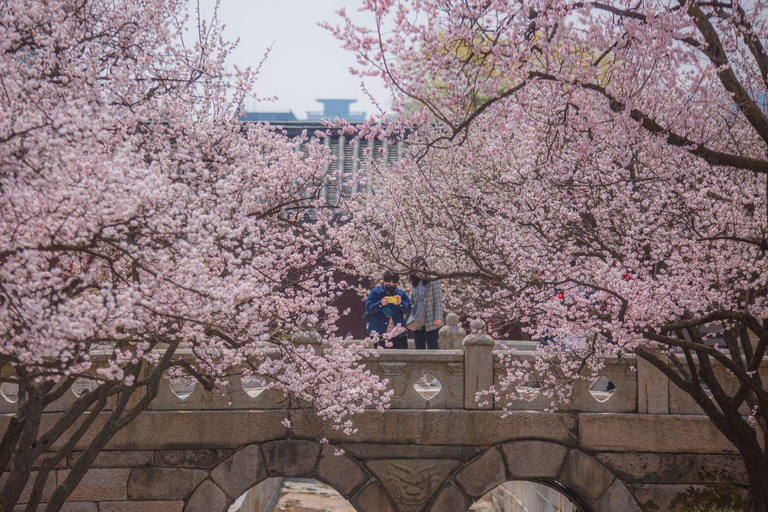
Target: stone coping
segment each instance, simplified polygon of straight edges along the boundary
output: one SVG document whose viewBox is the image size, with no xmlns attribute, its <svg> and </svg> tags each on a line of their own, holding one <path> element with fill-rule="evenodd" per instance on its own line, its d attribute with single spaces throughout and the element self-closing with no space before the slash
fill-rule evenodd
<svg viewBox="0 0 768 512">
<path fill-rule="evenodd" d="M 660 453 L 723 454 L 737 453 L 735 447 L 730 443 L 708 418 L 704 416 L 665 414 L 607 414 L 583 413 L 578 415 L 579 426 L 578 441 L 580 448 L 587 450 L 609 452 L 646 452 L 652 447 L 651 451 Z"/>
<path fill-rule="evenodd" d="M 410 363 L 427 362 L 462 362 L 464 359 L 464 350 L 426 350 L 404 349 L 365 349 L 360 352 L 365 362 L 406 362 Z"/>
<path fill-rule="evenodd" d="M 442 410 L 407 410 L 367 411 L 353 417 L 357 432 L 349 436 L 321 425 L 311 413 L 299 410 L 289 411 L 201 411 L 145 412 L 115 436 L 105 449 L 112 450 L 205 449 L 233 449 L 253 443 L 261 443 L 290 436 L 313 439 L 327 438 L 331 443 L 378 443 L 459 446 L 488 446 L 512 440 L 545 440 L 579 448 L 587 452 L 633 452 L 723 454 L 735 453 L 735 449 L 706 417 L 682 415 L 595 414 L 591 413 L 572 414 L 520 411 L 506 415 L 497 411 Z M 49 427 L 59 414 L 45 414 L 42 428 Z M 0 428 L 6 427 L 10 414 L 1 414 Z M 290 431 L 280 423 L 288 417 L 294 426 Z M 104 412 L 96 423 L 100 423 L 108 416 Z M 75 449 L 84 449 L 83 441 Z"/>
</svg>

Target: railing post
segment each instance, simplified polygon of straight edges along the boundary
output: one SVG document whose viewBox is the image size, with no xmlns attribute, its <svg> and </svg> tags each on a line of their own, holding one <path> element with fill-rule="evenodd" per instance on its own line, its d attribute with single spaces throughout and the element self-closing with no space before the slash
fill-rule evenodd
<svg viewBox="0 0 768 512">
<path fill-rule="evenodd" d="M 464 409 L 490 409 L 494 406 L 490 403 L 481 406 L 477 400 L 477 392 L 487 390 L 493 383 L 493 352 L 495 344 L 494 340 L 486 333 L 485 324 L 482 320 L 477 320 L 472 323 L 472 333 L 465 337 L 462 344 L 464 348 L 464 364 L 465 368 L 464 375 L 465 382 L 464 391 Z M 489 397 L 488 402 L 492 402 Z"/>
<path fill-rule="evenodd" d="M 669 414 L 669 382 L 668 378 L 649 362 L 637 355 L 637 365 L 638 373 L 637 377 L 638 395 L 638 413 L 645 414 Z M 662 361 L 668 362 L 668 356 L 658 351 L 653 351 L 653 354 Z"/>
<path fill-rule="evenodd" d="M 448 350 L 462 350 L 462 342 L 466 335 L 465 331 L 459 324 L 459 316 L 454 313 L 450 312 L 446 315 L 446 325 L 439 329 L 439 344 L 441 349 Z"/>
</svg>

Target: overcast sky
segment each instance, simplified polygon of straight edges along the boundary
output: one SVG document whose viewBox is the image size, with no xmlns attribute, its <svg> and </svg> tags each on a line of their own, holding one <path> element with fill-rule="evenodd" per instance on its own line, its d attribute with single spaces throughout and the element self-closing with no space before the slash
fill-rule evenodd
<svg viewBox="0 0 768 512">
<path fill-rule="evenodd" d="M 272 50 L 258 80 L 256 93 L 261 97 L 279 96 L 278 101 L 247 106 L 247 110 L 277 111 L 293 110 L 297 117 L 304 118 L 307 110 L 321 110 L 322 106 L 314 101 L 318 98 L 342 98 L 357 99 L 358 103 L 352 104 L 352 110 L 375 113 L 374 108 L 360 87 L 361 77 L 352 76 L 347 69 L 355 63 L 354 55 L 340 48 L 339 42 L 327 31 L 317 26 L 318 21 L 336 22 L 338 18 L 334 11 L 343 6 L 349 13 L 357 16 L 356 22 L 370 19 L 356 12 L 360 0 L 221 0 L 219 16 L 225 27 L 225 36 L 231 40 L 240 39 L 239 46 L 232 56 L 230 61 L 241 67 L 258 65 L 268 47 Z M 388 96 L 380 81 L 366 78 L 366 87 L 385 108 L 389 106 Z M 216 0 L 199 0 L 204 18 L 211 18 Z M 191 0 L 190 5 L 194 8 L 196 0 Z"/>
</svg>

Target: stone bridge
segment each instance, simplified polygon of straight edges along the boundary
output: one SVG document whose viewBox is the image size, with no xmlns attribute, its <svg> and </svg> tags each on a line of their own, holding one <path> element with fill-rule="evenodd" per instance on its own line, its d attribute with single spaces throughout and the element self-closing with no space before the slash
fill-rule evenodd
<svg viewBox="0 0 768 512">
<path fill-rule="evenodd" d="M 701 504 L 736 503 L 746 495 L 746 479 L 741 459 L 690 398 L 671 385 L 653 368 L 630 359 L 610 361 L 598 380 L 578 383 L 570 406 L 556 413 L 543 412 L 550 400 L 531 389 L 527 399 L 511 405 L 515 411 L 505 417 L 499 403 L 479 406 L 474 395 L 500 377 L 502 369 L 494 350 L 505 349 L 483 333 L 464 337 L 454 322 L 441 331 L 441 344 L 454 350 L 424 351 L 389 350 L 366 356 L 371 370 L 389 379 L 395 392 L 390 411 L 369 411 L 355 417 L 357 432 L 349 436 L 324 428 L 309 412 L 285 409 L 282 398 L 275 390 L 252 389 L 234 378 L 225 390 L 211 393 L 167 384 L 150 408 L 112 440 L 71 497 L 67 512 L 224 512 L 239 496 L 269 477 L 311 477 L 331 485 L 360 512 L 462 512 L 495 487 L 509 480 L 536 481 L 565 492 L 583 512 L 661 511 L 691 508 Z M 514 353 L 518 358 L 532 358 L 530 347 L 522 343 Z M 2 411 L 6 422 L 13 409 L 7 404 Z M 67 474 L 66 464 L 57 471 L 59 480 Z M 282 424 L 286 417 L 293 423 L 290 429 Z M 346 452 L 340 456 L 333 454 L 338 447 Z M 316 441 L 327 437 L 329 445 Z M 432 375 L 440 384 L 433 387 Z"/>
</svg>

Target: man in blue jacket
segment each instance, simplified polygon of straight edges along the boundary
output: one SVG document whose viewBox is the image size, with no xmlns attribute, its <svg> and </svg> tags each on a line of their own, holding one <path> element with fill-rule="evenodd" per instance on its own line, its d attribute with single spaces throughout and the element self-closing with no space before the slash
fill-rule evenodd
<svg viewBox="0 0 768 512">
<path fill-rule="evenodd" d="M 375 346 L 398 349 L 407 349 L 406 317 L 410 314 L 412 305 L 406 292 L 396 286 L 400 278 L 397 273 L 387 270 L 383 277 L 383 283 L 375 287 L 369 294 L 366 300 L 366 312 L 369 317 L 367 328 L 368 334 L 377 333 L 381 336 L 391 333 L 396 327 L 403 331 L 391 339 L 391 346 L 387 347 L 385 340 L 378 341 Z"/>
</svg>

